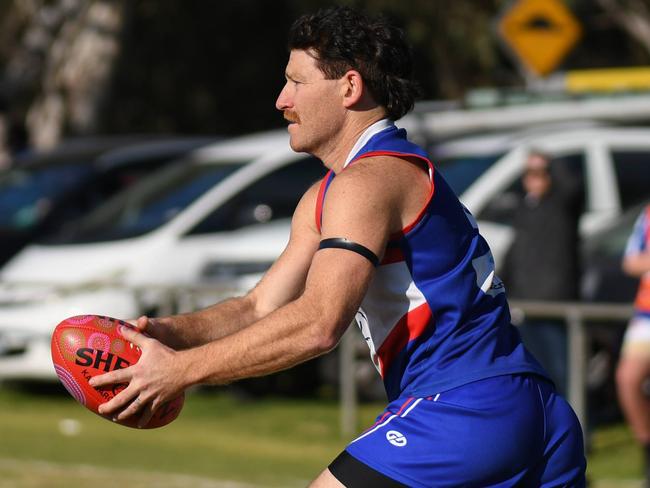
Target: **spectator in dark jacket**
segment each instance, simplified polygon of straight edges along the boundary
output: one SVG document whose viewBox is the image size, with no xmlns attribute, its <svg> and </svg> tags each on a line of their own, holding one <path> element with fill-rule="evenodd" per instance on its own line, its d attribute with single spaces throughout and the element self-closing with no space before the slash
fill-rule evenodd
<svg viewBox="0 0 650 488">
<path fill-rule="evenodd" d="M 502 275 L 509 294 L 513 299 L 553 301 L 570 301 L 578 299 L 580 272 L 578 250 L 579 235 L 578 228 L 582 198 L 581 185 L 561 160 L 551 162 L 547 155 L 533 150 L 528 156 L 522 182 L 525 192 L 517 208 L 514 221 L 515 239 L 507 255 Z M 559 390 L 566 394 L 567 382 L 567 334 L 563 320 L 530 319 L 525 321 L 520 330 L 525 343 L 554 379 Z"/>
</svg>

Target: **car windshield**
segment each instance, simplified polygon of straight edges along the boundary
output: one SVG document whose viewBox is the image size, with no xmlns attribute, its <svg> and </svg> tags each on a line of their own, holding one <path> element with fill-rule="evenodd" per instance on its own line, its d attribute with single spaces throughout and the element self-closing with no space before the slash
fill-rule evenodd
<svg viewBox="0 0 650 488">
<path fill-rule="evenodd" d="M 108 241 L 124 239 L 142 235 L 158 228 L 167 222 L 211 188 L 233 172 L 242 167 L 242 162 L 222 164 L 177 166 L 154 175 L 115 197 L 80 220 L 65 228 L 61 232 L 46 239 L 47 244 L 67 244 Z"/>
<path fill-rule="evenodd" d="M 459 156 L 449 157 L 438 160 L 436 166 L 447 182 L 457 195 L 460 195 L 476 180 L 500 158 L 503 154 L 496 154 L 492 155 L 468 156 Z"/>
<path fill-rule="evenodd" d="M 0 180 L 0 228 L 7 229 L 19 229 L 30 228 L 39 223 L 48 213 L 53 204 L 71 191 L 73 191 L 91 176 L 93 170 L 91 164 L 63 164 L 52 167 L 35 169 L 24 169 L 18 168 L 5 173 Z"/>
</svg>

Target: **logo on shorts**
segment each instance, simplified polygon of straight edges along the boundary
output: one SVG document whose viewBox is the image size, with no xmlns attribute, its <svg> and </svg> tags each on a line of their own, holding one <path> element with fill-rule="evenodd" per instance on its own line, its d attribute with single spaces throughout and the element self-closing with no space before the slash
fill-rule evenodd
<svg viewBox="0 0 650 488">
<path fill-rule="evenodd" d="M 386 439 L 393 445 L 397 447 L 404 447 L 407 443 L 407 439 L 403 434 L 395 430 L 391 430 L 386 433 Z"/>
</svg>

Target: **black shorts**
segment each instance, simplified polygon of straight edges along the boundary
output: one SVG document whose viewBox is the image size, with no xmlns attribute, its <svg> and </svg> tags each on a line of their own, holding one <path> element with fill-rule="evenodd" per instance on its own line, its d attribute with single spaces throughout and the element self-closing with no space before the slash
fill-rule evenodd
<svg viewBox="0 0 650 488">
<path fill-rule="evenodd" d="M 352 456 L 344 450 L 329 466 L 328 469 L 336 479 L 348 488 L 365 488 L 369 487 L 378 488 L 403 488 L 407 486 L 392 479 L 368 466 Z"/>
</svg>

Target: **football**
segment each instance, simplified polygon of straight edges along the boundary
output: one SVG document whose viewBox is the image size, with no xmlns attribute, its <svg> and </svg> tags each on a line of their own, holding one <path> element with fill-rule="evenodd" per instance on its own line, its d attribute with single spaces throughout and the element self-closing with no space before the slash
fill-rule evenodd
<svg viewBox="0 0 650 488">
<path fill-rule="evenodd" d="M 57 325 L 52 336 L 51 347 L 52 359 L 56 373 L 66 389 L 74 399 L 94 413 L 111 421 L 113 417 L 100 415 L 97 407 L 111 399 L 126 387 L 126 383 L 107 387 L 95 388 L 88 383 L 92 377 L 135 364 L 140 359 L 141 349 L 126 340 L 118 333 L 118 325 L 134 328 L 131 324 L 115 318 L 96 315 L 82 315 L 67 318 Z M 143 428 L 157 428 L 168 424 L 178 417 L 184 403 L 184 393 L 160 407 L 151 419 Z M 137 427 L 138 415 L 116 422 L 129 427 Z"/>
</svg>

